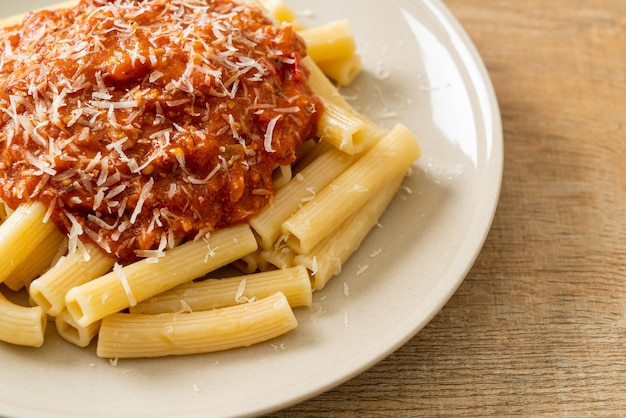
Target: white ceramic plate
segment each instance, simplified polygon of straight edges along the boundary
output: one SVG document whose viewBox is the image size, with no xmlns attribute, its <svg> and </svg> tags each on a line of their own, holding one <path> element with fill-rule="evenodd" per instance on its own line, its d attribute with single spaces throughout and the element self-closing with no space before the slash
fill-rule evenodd
<svg viewBox="0 0 626 418">
<path fill-rule="evenodd" d="M 96 357 L 93 349 L 83 350 L 64 343 L 50 330 L 43 349 L 27 349 L 0 344 L 0 416 L 21 417 L 131 416 L 136 417 L 245 416 L 262 414 L 297 403 L 338 385 L 374 365 L 409 340 L 441 309 L 463 280 L 479 252 L 491 224 L 499 194 L 503 158 L 501 126 L 497 104 L 483 64 L 461 27 L 438 0 L 396 0 L 364 2 L 357 0 L 290 0 L 290 4 L 301 13 L 303 22 L 310 25 L 340 18 L 350 19 L 364 58 L 365 72 L 354 87 L 345 91 L 356 107 L 388 127 L 401 120 L 419 136 L 424 153 L 402 191 L 376 228 L 344 269 L 323 291 L 315 295 L 313 308 L 297 311 L 300 327 L 284 338 L 249 348 L 215 354 L 145 360 L 120 360 L 116 366 Z M 43 0 L 24 2 L 1 2 L 0 16 L 51 4 Z"/>
</svg>

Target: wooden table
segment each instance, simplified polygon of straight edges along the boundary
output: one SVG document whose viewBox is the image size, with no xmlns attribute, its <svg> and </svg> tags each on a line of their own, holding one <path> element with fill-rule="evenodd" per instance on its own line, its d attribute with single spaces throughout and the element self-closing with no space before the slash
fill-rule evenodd
<svg viewBox="0 0 626 418">
<path fill-rule="evenodd" d="M 500 104 L 504 128 L 505 162 L 501 199 L 492 229 L 478 260 L 463 284 L 438 316 L 404 347 L 375 367 L 338 388 L 273 416 L 382 416 L 386 417 L 543 415 L 570 416 L 626 415 L 626 2 L 622 0 L 445 0 L 475 43 L 491 75 Z"/>
</svg>

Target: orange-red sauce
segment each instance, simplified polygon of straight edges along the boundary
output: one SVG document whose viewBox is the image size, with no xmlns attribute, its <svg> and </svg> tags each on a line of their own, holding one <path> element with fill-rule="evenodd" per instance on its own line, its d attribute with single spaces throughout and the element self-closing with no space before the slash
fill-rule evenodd
<svg viewBox="0 0 626 418">
<path fill-rule="evenodd" d="M 133 259 L 149 250 L 164 250 L 181 238 L 191 239 L 213 230 L 244 222 L 268 204 L 273 192 L 272 173 L 277 165 L 293 163 L 298 145 L 315 134 L 321 104 L 307 86 L 307 70 L 299 65 L 306 52 L 304 44 L 289 25 L 275 26 L 256 8 L 227 0 L 159 0 L 131 1 L 83 0 L 75 9 L 29 13 L 22 24 L 0 31 L 0 198 L 13 208 L 32 199 L 46 203 L 52 221 L 71 236 L 90 240 L 122 259 Z"/>
</svg>

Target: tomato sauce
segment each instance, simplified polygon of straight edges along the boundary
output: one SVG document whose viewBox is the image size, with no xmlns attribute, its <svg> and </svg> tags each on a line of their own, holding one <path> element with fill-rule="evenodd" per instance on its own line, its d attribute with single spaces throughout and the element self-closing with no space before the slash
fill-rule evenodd
<svg viewBox="0 0 626 418">
<path fill-rule="evenodd" d="M 298 146 L 315 135 L 322 104 L 307 86 L 308 71 L 299 64 L 307 49 L 290 25 L 274 25 L 258 8 L 228 0 L 156 0 L 132 1 L 82 0 L 75 8 L 56 11 L 41 11 L 28 14 L 21 25 L 0 30 L 0 198 L 11 208 L 32 200 L 42 201 L 49 207 L 48 216 L 71 237 L 92 241 L 120 259 L 131 260 L 171 247 L 179 239 L 196 239 L 214 230 L 245 222 L 268 204 L 273 194 L 272 173 L 277 166 L 293 163 Z"/>
</svg>

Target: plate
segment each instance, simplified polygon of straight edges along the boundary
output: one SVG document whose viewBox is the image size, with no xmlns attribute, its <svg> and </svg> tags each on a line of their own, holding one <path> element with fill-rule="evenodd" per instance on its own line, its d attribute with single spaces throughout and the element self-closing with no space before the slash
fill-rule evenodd
<svg viewBox="0 0 626 418">
<path fill-rule="evenodd" d="M 79 349 L 59 340 L 51 326 L 42 349 L 28 349 L 0 343 L 0 415 L 12 417 L 124 417 L 249 416 L 263 414 L 298 403 L 330 389 L 365 371 L 403 345 L 430 321 L 454 293 L 475 261 L 490 227 L 499 196 L 503 156 L 502 131 L 497 103 L 486 70 L 465 32 L 439 0 L 392 0 L 368 3 L 366 10 L 360 0 L 319 0 L 313 3 L 302 0 L 289 0 L 306 25 L 349 17 L 364 60 L 364 72 L 352 87 L 343 91 L 355 107 L 387 127 L 401 121 L 413 130 L 421 141 L 423 155 L 379 224 L 348 263 L 324 290 L 314 295 L 314 307 L 296 311 L 300 327 L 285 337 L 252 347 L 215 354 L 142 360 L 119 360 L 116 364 L 96 357 L 94 349 Z M 0 15 L 5 16 L 51 3 L 42 0 L 25 2 L 1 2 Z"/>
</svg>

